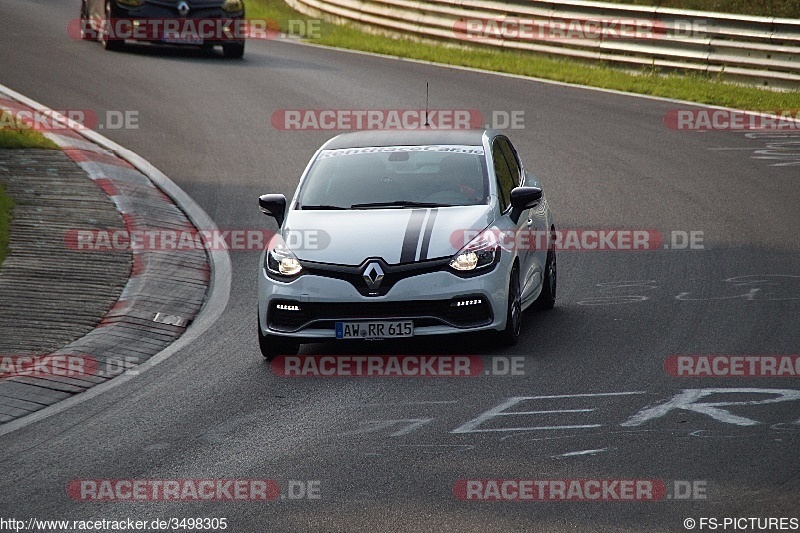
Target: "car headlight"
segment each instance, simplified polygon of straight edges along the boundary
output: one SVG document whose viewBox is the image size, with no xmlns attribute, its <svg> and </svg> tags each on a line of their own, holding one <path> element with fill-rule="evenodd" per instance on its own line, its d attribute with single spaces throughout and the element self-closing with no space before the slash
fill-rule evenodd
<svg viewBox="0 0 800 533">
<path fill-rule="evenodd" d="M 225 0 L 222 6 L 222 10 L 229 12 L 239 12 L 244 9 L 244 5 L 242 0 Z"/>
<path fill-rule="evenodd" d="M 287 248 L 285 244 L 279 243 L 269 249 L 266 256 L 265 266 L 270 273 L 285 277 L 291 277 L 299 275 L 302 270 L 302 266 L 293 252 Z"/>
<path fill-rule="evenodd" d="M 146 0 L 116 0 L 119 4 L 131 7 L 138 7 L 144 4 Z"/>
<path fill-rule="evenodd" d="M 487 267 L 493 264 L 498 253 L 499 246 L 497 240 L 492 232 L 483 232 L 471 241 L 458 252 L 449 263 L 450 267 L 458 271 L 467 272 Z"/>
</svg>

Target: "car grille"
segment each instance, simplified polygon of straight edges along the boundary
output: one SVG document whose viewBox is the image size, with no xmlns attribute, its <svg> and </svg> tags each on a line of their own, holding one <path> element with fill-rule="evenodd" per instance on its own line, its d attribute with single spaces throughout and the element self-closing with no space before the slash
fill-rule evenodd
<svg viewBox="0 0 800 533">
<path fill-rule="evenodd" d="M 415 327 L 446 325 L 463 328 L 473 327 L 490 324 L 493 318 L 491 307 L 487 298 L 481 296 L 472 295 L 446 300 L 426 300 L 395 302 L 370 302 L 332 303 L 309 302 L 303 303 L 285 300 L 273 301 L 268 312 L 268 321 L 270 328 L 281 331 L 292 332 L 308 327 L 333 329 L 336 321 L 360 320 L 413 319 Z M 480 303 L 457 306 L 455 302 L 474 301 L 480 299 Z"/>
<path fill-rule="evenodd" d="M 368 258 L 363 261 L 361 265 L 355 266 L 330 264 L 301 261 L 305 272 L 313 275 L 343 280 L 351 284 L 361 295 L 370 297 L 377 296 L 385 296 L 397 282 L 411 277 L 444 270 L 449 262 L 450 258 L 443 258 L 425 261 L 394 265 L 387 264 L 382 258 Z M 368 288 L 363 277 L 366 266 L 373 262 L 379 264 L 384 273 L 384 277 L 378 289 L 374 291 Z"/>
</svg>

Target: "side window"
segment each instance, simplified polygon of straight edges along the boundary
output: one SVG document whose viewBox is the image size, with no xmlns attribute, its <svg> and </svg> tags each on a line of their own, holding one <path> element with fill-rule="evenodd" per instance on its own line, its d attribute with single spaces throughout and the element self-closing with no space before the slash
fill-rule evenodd
<svg viewBox="0 0 800 533">
<path fill-rule="evenodd" d="M 498 139 L 493 142 L 492 155 L 498 188 L 498 195 L 501 211 L 505 211 L 510 206 L 510 195 L 511 191 L 516 185 L 518 178 L 514 177 L 507 163 Z"/>
<path fill-rule="evenodd" d="M 520 184 L 521 175 L 520 166 L 515 149 L 511 145 L 509 140 L 504 138 L 498 138 L 497 142 L 500 146 L 515 182 L 515 187 Z"/>
</svg>

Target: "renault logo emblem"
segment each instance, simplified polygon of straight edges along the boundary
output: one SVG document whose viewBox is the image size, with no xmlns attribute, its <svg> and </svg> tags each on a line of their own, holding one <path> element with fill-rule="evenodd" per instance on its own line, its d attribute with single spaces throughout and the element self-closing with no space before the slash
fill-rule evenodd
<svg viewBox="0 0 800 533">
<path fill-rule="evenodd" d="M 189 4 L 185 1 L 181 1 L 178 5 L 177 7 L 178 11 L 181 16 L 185 16 L 189 13 L 190 9 Z"/>
<path fill-rule="evenodd" d="M 366 267 L 363 274 L 363 277 L 369 289 L 374 290 L 378 289 L 384 277 L 384 272 L 378 263 L 374 262 L 370 262 Z"/>
</svg>

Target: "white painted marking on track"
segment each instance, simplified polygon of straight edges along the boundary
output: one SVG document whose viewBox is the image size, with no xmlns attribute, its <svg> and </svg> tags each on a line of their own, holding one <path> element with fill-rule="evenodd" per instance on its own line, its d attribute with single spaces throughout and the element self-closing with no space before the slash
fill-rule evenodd
<svg viewBox="0 0 800 533">
<path fill-rule="evenodd" d="M 577 429 L 588 429 L 602 427 L 604 424 L 579 424 L 552 426 L 535 426 L 485 429 L 480 429 L 481 425 L 492 419 L 503 416 L 523 416 L 544 413 L 540 411 L 516 412 L 506 410 L 524 401 L 528 401 L 548 399 L 592 398 L 639 395 L 647 393 L 643 391 L 632 391 L 630 392 L 606 393 L 591 393 L 564 395 L 524 396 L 510 398 L 501 404 L 487 411 L 475 418 L 449 432 L 454 434 L 467 433 L 522 431 Z M 570 412 L 588 412 L 584 410 L 573 410 Z M 595 410 L 590 408 L 590 412 Z"/>
<path fill-rule="evenodd" d="M 424 405 L 454 404 L 460 403 L 456 400 L 454 401 L 424 401 L 408 402 L 386 403 L 367 404 L 363 404 L 364 407 L 372 407 L 395 406 L 401 406 Z"/>
<path fill-rule="evenodd" d="M 552 399 L 569 398 L 592 397 L 625 396 L 647 394 L 647 391 L 632 391 L 628 392 L 599 393 L 583 393 L 577 394 L 555 395 L 539 396 L 523 397 L 527 399 Z"/>
<path fill-rule="evenodd" d="M 602 448 L 600 449 L 595 449 L 570 452 L 554 456 L 552 457 L 569 457 L 591 455 L 595 455 L 603 452 L 607 450 L 607 448 Z"/>
<path fill-rule="evenodd" d="M 559 440 L 573 438 L 577 436 L 575 433 L 571 435 L 565 435 L 545 437 L 539 437 L 525 440 L 536 441 Z M 503 435 L 499 440 L 502 441 L 513 438 L 517 438 L 522 436 L 526 436 L 527 434 L 524 435 L 519 433 Z"/>
<path fill-rule="evenodd" d="M 358 435 L 363 434 L 383 431 L 395 426 L 401 425 L 401 428 L 389 435 L 391 437 L 397 437 L 406 435 L 426 424 L 432 421 L 434 418 L 419 418 L 415 419 L 372 420 L 360 423 L 361 427 L 353 431 L 344 433 L 338 436 Z"/>
<path fill-rule="evenodd" d="M 704 414 L 720 422 L 741 426 L 752 426 L 762 424 L 759 421 L 737 415 L 720 407 L 734 406 L 738 405 L 747 406 L 768 404 L 800 400 L 800 390 L 780 389 L 736 388 L 712 389 L 685 389 L 666 402 L 653 407 L 647 407 L 631 417 L 620 426 L 627 427 L 638 426 L 655 419 L 660 418 L 675 410 L 683 410 Z M 700 402 L 701 399 L 714 394 L 765 394 L 778 395 L 778 397 L 761 400 L 713 402 Z"/>
<path fill-rule="evenodd" d="M 444 453 L 450 451 L 468 451 L 474 449 L 475 445 L 463 444 L 403 444 L 396 447 L 399 448 L 418 448 L 422 449 L 423 453 L 433 454 L 436 453 Z"/>
<path fill-rule="evenodd" d="M 575 409 L 553 410 L 546 410 L 526 411 L 514 412 L 513 415 L 526 415 L 549 414 L 569 413 L 588 412 L 592 412 L 596 410 L 593 408 L 589 408 L 585 409 Z"/>
</svg>

